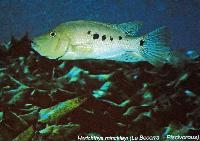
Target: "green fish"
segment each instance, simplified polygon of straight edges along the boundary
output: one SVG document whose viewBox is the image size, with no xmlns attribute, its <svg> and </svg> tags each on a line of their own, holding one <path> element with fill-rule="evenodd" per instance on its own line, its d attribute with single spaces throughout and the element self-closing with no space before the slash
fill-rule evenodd
<svg viewBox="0 0 200 141">
<path fill-rule="evenodd" d="M 170 33 L 167 27 L 163 26 L 147 34 L 140 36 L 137 35 L 138 31 L 142 26 L 141 22 L 136 21 L 132 22 L 117 24 L 110 24 L 92 21 L 85 21 L 82 20 L 78 21 L 72 21 L 60 24 L 52 30 L 37 37 L 33 38 L 32 43 L 32 48 L 37 51 L 40 55 L 44 56 L 50 59 L 69 60 L 88 59 L 102 59 L 119 61 L 126 62 L 131 62 L 146 61 L 156 66 L 159 66 L 169 62 L 169 59 L 171 54 L 171 50 L 169 47 L 169 43 Z"/>
</svg>

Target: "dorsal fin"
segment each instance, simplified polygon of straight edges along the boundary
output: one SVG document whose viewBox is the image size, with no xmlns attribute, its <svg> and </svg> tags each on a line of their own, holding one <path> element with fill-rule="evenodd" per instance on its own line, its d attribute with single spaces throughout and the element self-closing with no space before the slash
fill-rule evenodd
<svg viewBox="0 0 200 141">
<path fill-rule="evenodd" d="M 136 21 L 132 22 L 118 24 L 115 24 L 113 25 L 114 27 L 115 28 L 127 34 L 127 35 L 136 36 L 138 32 L 142 26 L 142 22 L 140 21 Z"/>
</svg>

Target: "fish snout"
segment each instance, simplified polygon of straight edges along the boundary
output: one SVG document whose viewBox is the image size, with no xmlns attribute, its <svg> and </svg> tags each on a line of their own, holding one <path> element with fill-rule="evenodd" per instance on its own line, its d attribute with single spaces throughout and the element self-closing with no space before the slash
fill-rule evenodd
<svg viewBox="0 0 200 141">
<path fill-rule="evenodd" d="M 37 44 L 31 40 L 31 46 L 35 46 Z"/>
<path fill-rule="evenodd" d="M 39 45 L 38 47 L 37 43 L 32 40 L 31 41 L 31 48 L 38 52 L 38 51 Z"/>
</svg>

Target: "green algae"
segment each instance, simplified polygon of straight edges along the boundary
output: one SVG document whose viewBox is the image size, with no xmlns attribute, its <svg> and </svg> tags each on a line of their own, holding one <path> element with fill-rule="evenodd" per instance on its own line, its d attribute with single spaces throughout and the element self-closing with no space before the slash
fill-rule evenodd
<svg viewBox="0 0 200 141">
<path fill-rule="evenodd" d="M 30 141 L 34 133 L 33 126 L 31 126 L 28 128 L 17 136 L 17 137 L 12 140 L 13 141 Z"/>
<path fill-rule="evenodd" d="M 75 98 L 70 100 L 64 101 L 66 102 L 61 102 L 56 105 L 45 109 L 41 109 L 39 112 L 39 117 L 38 121 L 40 122 L 47 123 L 47 122 L 49 123 L 56 122 L 61 118 L 64 116 L 77 108 L 87 100 L 87 98 L 86 97 L 82 98 L 80 97 Z"/>
<path fill-rule="evenodd" d="M 80 125 L 78 124 L 68 124 L 64 125 L 52 125 L 48 126 L 45 128 L 39 131 L 39 132 L 41 136 L 45 136 L 46 139 L 51 140 L 58 141 L 62 140 L 66 140 L 71 135 L 78 132 L 80 129 Z"/>
</svg>

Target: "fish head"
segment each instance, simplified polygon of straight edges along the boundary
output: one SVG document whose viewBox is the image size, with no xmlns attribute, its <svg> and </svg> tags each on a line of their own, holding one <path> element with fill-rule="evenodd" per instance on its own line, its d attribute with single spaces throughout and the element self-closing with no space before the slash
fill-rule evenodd
<svg viewBox="0 0 200 141">
<path fill-rule="evenodd" d="M 44 56 L 51 59 L 56 59 L 61 57 L 67 52 L 68 48 L 69 39 L 68 38 L 66 33 L 65 35 L 65 26 L 62 24 L 51 30 L 50 31 L 43 34 L 34 38 L 33 37 L 32 44 L 32 48 L 36 51 L 42 56 Z"/>
</svg>

